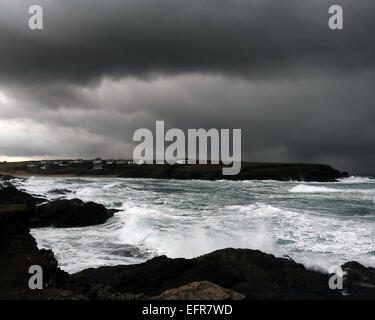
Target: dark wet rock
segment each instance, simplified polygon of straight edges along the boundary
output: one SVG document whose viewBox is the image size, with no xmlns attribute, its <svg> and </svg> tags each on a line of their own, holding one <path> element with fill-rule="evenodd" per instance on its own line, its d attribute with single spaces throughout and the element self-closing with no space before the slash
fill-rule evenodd
<svg viewBox="0 0 375 320">
<path fill-rule="evenodd" d="M 350 261 L 341 266 L 342 270 L 345 272 L 343 284 L 344 290 L 350 297 L 358 299 L 368 299 L 375 300 L 375 268 L 371 267 L 366 267 L 355 261 Z"/>
<path fill-rule="evenodd" d="M 15 179 L 15 177 L 10 175 L 1 175 L 0 173 L 0 181 L 10 181 L 14 179 Z"/>
<path fill-rule="evenodd" d="M 41 266 L 44 272 L 44 283 L 48 284 L 57 271 L 57 262 L 54 257 L 52 252 L 48 250 L 38 250 L 35 240 L 29 233 L 28 220 L 30 214 L 28 206 L 23 205 L 0 205 L 0 298 L 19 298 L 18 295 L 23 296 L 26 292 L 31 291 L 28 287 L 28 281 L 30 276 L 27 271 L 31 265 L 37 265 Z"/>
<path fill-rule="evenodd" d="M 34 228 L 45 227 L 55 227 L 59 228 L 70 227 L 83 227 L 101 224 L 106 222 L 118 210 L 106 209 L 103 205 L 92 202 L 84 202 L 78 199 L 73 199 L 71 200 L 55 200 L 37 207 L 36 208 L 34 213 L 30 219 L 30 227 Z"/>
<path fill-rule="evenodd" d="M 0 179 L 0 189 L 7 187 L 11 187 L 14 185 L 9 181 L 1 181 Z"/>
<path fill-rule="evenodd" d="M 199 281 L 209 281 L 224 288 L 229 289 L 244 295 L 249 299 L 337 299 L 341 298 L 340 292 L 330 290 L 328 286 L 328 275 L 308 270 L 302 265 L 283 258 L 277 258 L 272 255 L 256 250 L 240 249 L 223 249 L 192 259 L 171 259 L 164 256 L 158 257 L 138 265 L 125 265 L 109 267 L 91 268 L 76 274 L 85 276 L 91 283 L 108 285 L 118 291 L 129 291 L 135 293 L 143 293 L 149 296 L 158 296 L 164 291 L 183 286 L 189 283 Z"/>
<path fill-rule="evenodd" d="M 67 189 L 53 189 L 49 191 L 48 192 L 48 193 L 56 195 L 65 195 L 71 193 L 72 193 L 72 191 Z"/>
<path fill-rule="evenodd" d="M 16 178 L 15 177 L 8 175 L 1 175 L 0 173 L 0 190 L 1 188 L 10 187 L 14 185 L 12 184 L 11 181 Z"/>
<path fill-rule="evenodd" d="M 20 299 L 77 300 L 102 299 L 134 299 L 138 297 L 131 294 L 122 294 L 115 292 L 111 289 L 103 286 L 95 286 L 87 282 L 86 278 L 72 277 L 67 273 L 58 268 L 58 264 L 52 251 L 48 250 L 38 250 L 35 239 L 30 235 L 28 223 L 30 212 L 30 208 L 25 205 L 0 205 L 0 300 L 9 299 Z M 28 285 L 29 279 L 31 276 L 28 272 L 31 265 L 38 265 L 42 267 L 43 273 L 43 290 L 31 290 Z"/>
<path fill-rule="evenodd" d="M 19 190 L 13 186 L 7 186 L 5 187 L 0 189 L 0 204 L 22 204 L 33 205 L 46 201 L 45 199 L 35 197 L 23 191 Z"/>
<path fill-rule="evenodd" d="M 0 292 L 0 299 L 21 299 L 25 297 L 27 291 L 33 292 L 28 287 L 28 281 L 30 276 L 28 272 L 29 267 L 33 265 L 38 265 L 42 267 L 44 271 L 45 284 L 49 282 L 52 275 L 50 271 L 57 267 L 57 263 L 50 251 L 44 250 L 39 251 L 36 247 L 35 241 L 26 231 L 27 215 L 17 211 L 17 217 L 22 220 L 20 225 L 14 223 L 14 221 L 7 221 L 0 215 Z M 19 231 L 16 226 L 20 227 Z"/>
</svg>

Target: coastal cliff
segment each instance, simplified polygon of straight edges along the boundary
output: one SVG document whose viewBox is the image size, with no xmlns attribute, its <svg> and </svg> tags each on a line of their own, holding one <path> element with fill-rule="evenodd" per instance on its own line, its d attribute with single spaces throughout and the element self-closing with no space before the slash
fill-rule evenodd
<svg viewBox="0 0 375 320">
<path fill-rule="evenodd" d="M 272 180 L 287 181 L 291 180 L 296 181 L 332 182 L 347 175 L 346 173 L 342 173 L 328 165 L 312 164 L 296 164 L 274 163 L 254 163 L 242 162 L 240 174 L 231 176 L 222 175 L 222 165 L 179 165 L 175 166 L 161 165 L 150 165 L 134 166 L 130 167 L 125 171 L 119 175 L 120 177 L 137 178 L 187 179 L 216 180 Z"/>
</svg>

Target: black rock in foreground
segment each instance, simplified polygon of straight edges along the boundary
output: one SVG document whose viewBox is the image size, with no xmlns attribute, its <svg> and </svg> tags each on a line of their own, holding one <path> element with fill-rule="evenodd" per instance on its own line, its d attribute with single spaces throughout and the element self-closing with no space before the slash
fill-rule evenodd
<svg viewBox="0 0 375 320">
<path fill-rule="evenodd" d="M 367 268 L 356 262 L 347 263 L 341 267 L 348 274 L 344 277 L 343 290 L 330 290 L 328 283 L 330 275 L 308 270 L 302 265 L 288 259 L 275 257 L 257 250 L 227 248 L 192 259 L 170 259 L 164 256 L 158 257 L 141 264 L 86 269 L 76 275 L 84 275 L 91 283 L 107 285 L 121 292 L 130 291 L 134 293 L 143 293 L 147 295 L 157 295 L 166 290 L 196 281 L 209 281 L 222 287 L 227 288 L 244 295 L 248 299 L 286 299 L 290 300 L 309 299 L 327 300 L 332 299 L 375 299 L 375 268 Z"/>
<path fill-rule="evenodd" d="M 78 298 L 83 299 L 89 296 L 98 296 L 100 292 L 97 292 L 86 283 L 71 279 L 70 275 L 58 269 L 56 260 L 51 250 L 39 250 L 36 245 L 35 239 L 30 235 L 29 231 L 28 222 L 30 214 L 29 208 L 25 205 L 12 205 L 0 205 L 0 299 L 65 299 L 69 298 L 74 299 Z M 31 265 L 37 265 L 43 268 L 43 274 L 44 290 L 31 290 L 28 285 L 29 279 L 31 276 L 28 272 Z"/>
<path fill-rule="evenodd" d="M 36 207 L 30 219 L 30 227 L 34 228 L 45 227 L 55 227 L 59 228 L 70 227 L 83 227 L 101 224 L 106 222 L 117 210 L 110 209 L 106 209 L 103 205 L 92 202 L 84 202 L 78 199 L 68 200 L 64 199 L 62 200 L 56 200 Z"/>
<path fill-rule="evenodd" d="M 375 299 L 375 268 L 370 267 L 366 267 L 355 261 L 345 263 L 346 264 L 342 265 L 342 270 L 347 274 L 344 276 L 345 290 L 357 299 Z"/>
<path fill-rule="evenodd" d="M 275 257 L 257 250 L 241 249 L 223 249 L 192 259 L 170 259 L 164 256 L 158 257 L 138 265 L 127 265 L 84 270 L 78 274 L 85 276 L 91 282 L 97 284 L 104 284 L 112 287 L 118 291 L 130 291 L 134 293 L 144 293 L 148 295 L 157 295 L 166 290 L 192 282 L 206 280 L 244 295 L 249 299 L 337 299 L 341 298 L 340 292 L 330 290 L 328 286 L 329 276 L 317 272 L 306 270 L 304 266 L 287 259 Z"/>
</svg>

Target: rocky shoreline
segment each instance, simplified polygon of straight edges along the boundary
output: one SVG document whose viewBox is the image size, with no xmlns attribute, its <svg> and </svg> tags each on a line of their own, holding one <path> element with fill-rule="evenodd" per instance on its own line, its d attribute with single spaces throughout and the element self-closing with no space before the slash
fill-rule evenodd
<svg viewBox="0 0 375 320">
<path fill-rule="evenodd" d="M 367 268 L 356 262 L 348 262 L 341 267 L 347 273 L 344 277 L 344 290 L 331 290 L 328 286 L 329 275 L 310 270 L 288 258 L 278 258 L 257 250 L 241 249 L 223 249 L 192 259 L 171 259 L 164 256 L 154 258 L 141 264 L 112 266 L 87 269 L 75 274 L 69 274 L 58 268 L 58 264 L 51 250 L 38 249 L 35 240 L 30 234 L 30 225 L 39 226 L 71 227 L 97 224 L 105 222 L 113 213 L 95 203 L 88 205 L 81 201 L 59 200 L 46 203 L 45 199 L 36 198 L 9 185 L 0 188 L 0 299 L 95 300 L 123 300 L 146 299 L 168 300 L 185 299 L 239 300 L 248 299 L 252 300 L 275 299 L 289 300 L 312 299 L 324 300 L 361 299 L 375 299 L 375 268 Z M 40 265 L 43 270 L 44 290 L 32 290 L 27 287 L 30 276 L 28 270 L 31 265 Z"/>
</svg>

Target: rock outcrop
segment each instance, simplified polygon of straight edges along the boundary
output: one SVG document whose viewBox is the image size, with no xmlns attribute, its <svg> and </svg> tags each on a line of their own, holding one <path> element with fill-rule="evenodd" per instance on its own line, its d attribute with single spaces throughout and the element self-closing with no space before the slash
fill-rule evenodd
<svg viewBox="0 0 375 320">
<path fill-rule="evenodd" d="M 39 297 L 41 293 L 39 290 L 31 291 L 28 286 L 28 281 L 31 275 L 28 272 L 30 266 L 34 265 L 38 265 L 42 267 L 44 272 L 44 285 L 47 286 L 58 271 L 57 267 L 57 263 L 51 251 L 43 250 L 38 250 L 34 238 L 29 234 L 28 221 L 30 213 L 29 208 L 25 205 L 0 205 L 0 298 L 5 299 L 18 299 L 27 298 L 31 296 Z"/>
<path fill-rule="evenodd" d="M 192 259 L 171 259 L 164 256 L 158 257 L 138 265 L 127 265 L 83 270 L 78 274 L 86 276 L 91 283 L 108 285 L 118 291 L 129 291 L 135 293 L 142 293 L 152 296 L 160 295 L 163 291 L 182 286 L 192 282 L 201 281 L 209 281 L 220 286 L 234 291 L 244 295 L 249 299 L 337 299 L 341 297 L 340 292 L 330 290 L 328 286 L 328 275 L 308 270 L 302 265 L 287 259 L 275 257 L 257 250 L 239 249 L 223 249 Z"/>
<path fill-rule="evenodd" d="M 15 177 L 10 175 L 6 175 L 0 174 L 0 181 L 10 181 L 14 179 L 15 179 Z"/>
<path fill-rule="evenodd" d="M 93 269 L 87 269 L 77 274 L 85 276 L 91 283 L 107 285 L 121 292 L 128 290 L 134 293 L 142 293 L 162 299 L 168 297 L 172 299 L 172 294 L 177 299 L 184 296 L 200 296 L 196 285 L 185 285 L 194 282 L 209 281 L 221 287 L 243 295 L 248 299 L 316 299 L 320 300 L 339 299 L 375 299 L 375 268 L 367 268 L 356 262 L 345 263 L 342 267 L 347 273 L 344 279 L 344 290 L 331 290 L 328 285 L 330 275 L 308 270 L 302 265 L 288 259 L 278 258 L 257 250 L 241 249 L 223 249 L 192 259 L 171 259 L 164 256 L 158 257 L 141 264 L 124 266 L 104 267 Z M 178 289 L 170 290 L 177 287 L 182 287 Z"/>
<path fill-rule="evenodd" d="M 103 286 L 96 286 L 88 283 L 86 279 L 78 277 L 72 277 L 67 273 L 58 268 L 58 264 L 52 251 L 37 248 L 36 241 L 30 234 L 28 225 L 30 210 L 26 205 L 0 205 L 0 300 L 9 299 L 23 299 L 74 300 L 78 299 L 82 300 L 97 299 L 135 299 L 136 295 L 119 293 Z M 43 290 L 31 290 L 28 284 L 30 277 L 29 268 L 34 265 L 42 266 L 43 274 Z"/>
<path fill-rule="evenodd" d="M 11 185 L 0 188 L 0 205 L 26 205 L 28 208 L 29 221 L 32 228 L 45 227 L 55 227 L 59 228 L 66 227 L 81 227 L 101 224 L 107 221 L 118 210 L 110 209 L 106 209 L 103 205 L 92 202 L 84 202 L 78 199 L 67 200 L 63 199 L 49 202 L 46 199 L 35 197 L 23 191 L 19 190 L 12 185 Z"/>
<path fill-rule="evenodd" d="M 54 195 L 65 195 L 71 193 L 72 193 L 72 191 L 67 189 L 53 189 L 47 192 Z"/>
<path fill-rule="evenodd" d="M 370 267 L 366 267 L 355 261 L 350 261 L 341 266 L 342 270 L 345 272 L 344 279 L 344 284 L 345 292 L 349 293 L 352 298 L 357 299 L 368 299 L 375 300 L 375 268 Z"/>
<path fill-rule="evenodd" d="M 27 193 L 17 189 L 16 187 L 12 186 L 7 186 L 3 188 L 0 188 L 0 204 L 25 204 L 31 206 L 35 205 L 42 202 L 47 201 L 44 199 L 35 197 Z"/>
<path fill-rule="evenodd" d="M 30 219 L 30 227 L 34 228 L 45 227 L 54 227 L 58 228 L 71 227 L 82 227 L 95 225 L 104 223 L 118 210 L 106 209 L 103 205 L 92 202 L 84 202 L 78 199 L 68 200 L 64 199 L 62 200 L 56 200 L 36 207 L 35 210 Z"/>
</svg>

